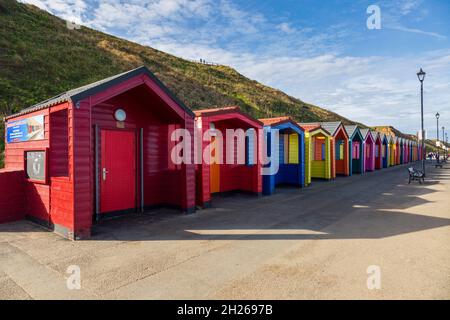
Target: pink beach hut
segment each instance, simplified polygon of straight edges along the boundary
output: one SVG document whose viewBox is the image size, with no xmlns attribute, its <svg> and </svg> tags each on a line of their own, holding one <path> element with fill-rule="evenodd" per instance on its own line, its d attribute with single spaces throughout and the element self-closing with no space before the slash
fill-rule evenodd
<svg viewBox="0 0 450 320">
<path fill-rule="evenodd" d="M 370 171 L 374 171 L 375 169 L 375 142 L 372 135 L 370 130 L 368 129 L 360 129 L 361 133 L 364 139 L 364 172 Z"/>
</svg>

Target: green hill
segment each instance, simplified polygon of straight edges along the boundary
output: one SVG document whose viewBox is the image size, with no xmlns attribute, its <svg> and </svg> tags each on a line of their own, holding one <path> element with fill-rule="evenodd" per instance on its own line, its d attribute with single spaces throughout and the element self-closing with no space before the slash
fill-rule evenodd
<svg viewBox="0 0 450 320">
<path fill-rule="evenodd" d="M 341 120 L 346 123 L 353 122 L 332 112 L 307 103 L 245 77 L 233 69 L 225 66 L 210 66 L 185 60 L 149 47 L 140 45 L 84 27 L 77 30 L 71 30 L 66 26 L 66 22 L 34 6 L 19 3 L 14 0 L 0 0 L 0 117 L 9 114 L 70 89 L 143 65 L 148 67 L 182 100 L 193 109 L 214 107 L 228 105 L 240 105 L 242 109 L 256 117 L 264 117 L 288 115 L 302 122 Z M 4 140 L 0 138 L 0 154 L 2 154 Z M 1 122 L 0 133 L 3 138 L 3 122 Z M 0 155 L 0 168 L 2 159 Z"/>
</svg>

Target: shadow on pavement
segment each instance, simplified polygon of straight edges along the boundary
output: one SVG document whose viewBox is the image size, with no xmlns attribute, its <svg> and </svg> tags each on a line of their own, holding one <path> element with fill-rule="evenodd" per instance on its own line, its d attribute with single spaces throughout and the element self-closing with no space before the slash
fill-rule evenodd
<svg viewBox="0 0 450 320">
<path fill-rule="evenodd" d="M 101 241 L 119 240 L 127 241 L 210 240 L 297 240 L 320 239 L 377 239 L 446 226 L 450 225 L 450 219 L 404 212 L 400 211 L 431 203 L 424 196 L 438 191 L 433 187 L 450 178 L 450 168 L 436 169 L 429 167 L 426 182 L 423 186 L 415 182 L 408 185 L 407 166 L 400 166 L 383 170 L 345 178 L 341 178 L 328 182 L 319 182 L 305 189 L 289 188 L 282 188 L 273 196 L 260 198 L 243 194 L 228 195 L 215 198 L 213 208 L 198 211 L 192 215 L 182 216 L 175 210 L 161 209 L 143 214 L 134 214 L 100 223 L 94 227 L 92 240 Z M 30 232 L 30 224 L 6 224 L 0 227 L 0 232 Z"/>
</svg>

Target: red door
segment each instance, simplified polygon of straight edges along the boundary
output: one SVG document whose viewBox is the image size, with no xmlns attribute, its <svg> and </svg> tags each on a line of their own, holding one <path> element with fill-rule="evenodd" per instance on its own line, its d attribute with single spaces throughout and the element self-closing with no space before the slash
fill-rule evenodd
<svg viewBox="0 0 450 320">
<path fill-rule="evenodd" d="M 100 209 L 101 213 L 106 213 L 136 208 L 136 137 L 134 132 L 109 130 L 101 130 L 101 147 L 100 190 Z"/>
</svg>

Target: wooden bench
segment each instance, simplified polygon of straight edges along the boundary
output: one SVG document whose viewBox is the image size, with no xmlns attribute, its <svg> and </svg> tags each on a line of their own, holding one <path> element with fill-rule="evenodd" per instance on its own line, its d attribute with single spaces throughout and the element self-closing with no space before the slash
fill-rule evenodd
<svg viewBox="0 0 450 320">
<path fill-rule="evenodd" d="M 413 181 L 419 181 L 419 185 L 420 184 L 424 183 L 424 178 L 425 180 L 424 173 L 420 170 L 414 169 L 413 167 L 409 167 L 408 170 L 409 176 L 409 180 L 408 184 L 410 184 L 412 180 Z"/>
</svg>

